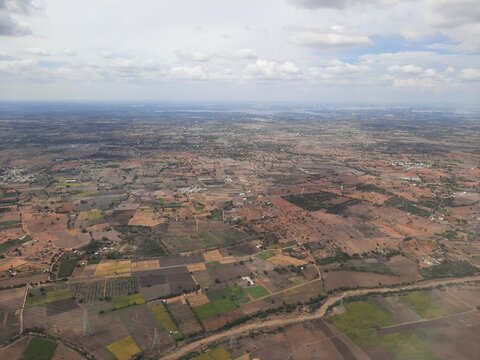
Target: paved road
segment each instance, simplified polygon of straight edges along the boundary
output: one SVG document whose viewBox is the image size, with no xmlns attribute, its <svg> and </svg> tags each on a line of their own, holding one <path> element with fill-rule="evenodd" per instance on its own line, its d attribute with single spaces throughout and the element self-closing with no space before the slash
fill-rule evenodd
<svg viewBox="0 0 480 360">
<path fill-rule="evenodd" d="M 425 282 L 394 288 L 376 288 L 352 290 L 346 291 L 333 296 L 327 299 L 325 303 L 313 314 L 298 315 L 290 317 L 283 317 L 280 319 L 267 320 L 262 322 L 257 322 L 243 325 L 212 335 L 200 340 L 196 341 L 174 350 L 174 351 L 161 358 L 164 360 L 176 360 L 185 355 L 203 346 L 234 336 L 238 336 L 251 331 L 256 330 L 279 327 L 289 325 L 315 320 L 323 317 L 328 313 L 328 308 L 339 300 L 354 296 L 367 295 L 373 293 L 378 293 L 399 292 L 407 290 L 427 288 L 432 286 L 443 285 L 448 285 L 459 284 L 476 281 L 480 281 L 480 275 L 454 279 L 444 279 L 424 281 Z"/>
</svg>

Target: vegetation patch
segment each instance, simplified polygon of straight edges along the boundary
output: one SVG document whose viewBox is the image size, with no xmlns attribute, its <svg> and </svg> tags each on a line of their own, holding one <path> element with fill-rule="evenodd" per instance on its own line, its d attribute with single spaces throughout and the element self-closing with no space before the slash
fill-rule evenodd
<svg viewBox="0 0 480 360">
<path fill-rule="evenodd" d="M 236 305 L 241 305 L 250 301 L 246 293 L 244 288 L 238 287 L 227 287 L 227 288 L 216 290 L 209 290 L 205 293 L 210 301 L 216 301 L 224 299 L 228 299 L 232 301 Z"/>
<path fill-rule="evenodd" d="M 336 195 L 331 193 L 325 192 L 319 192 L 315 193 L 298 195 L 290 195 L 282 196 L 283 199 L 288 201 L 293 204 L 305 210 L 310 211 L 317 211 L 325 208 L 323 203 L 335 197 Z"/>
<path fill-rule="evenodd" d="M 362 203 L 358 200 L 354 199 L 353 200 L 349 200 L 339 204 L 327 207 L 326 210 L 327 213 L 336 214 L 342 214 L 347 210 L 349 206 L 353 206 Z"/>
<path fill-rule="evenodd" d="M 364 192 L 373 192 L 385 195 L 387 195 L 391 193 L 386 190 L 373 184 L 361 183 L 363 184 L 358 184 L 355 186 L 356 190 Z"/>
<path fill-rule="evenodd" d="M 102 210 L 98 209 L 93 209 L 88 212 L 88 220 L 93 221 L 100 219 L 103 217 L 103 213 Z"/>
<path fill-rule="evenodd" d="M 0 254 L 6 253 L 8 251 L 22 244 L 31 240 L 32 239 L 28 236 L 21 237 L 23 238 L 13 240 L 9 240 L 5 242 L 0 244 Z"/>
<path fill-rule="evenodd" d="M 212 301 L 206 304 L 193 308 L 193 310 L 197 316 L 201 319 L 205 319 L 213 316 L 229 312 L 235 310 L 237 307 L 233 301 L 229 299 L 219 299 L 221 300 Z"/>
<path fill-rule="evenodd" d="M 226 360 L 231 359 L 231 356 L 229 352 L 222 347 L 218 347 L 216 348 L 208 351 L 200 355 L 198 355 L 192 358 L 192 360 Z"/>
<path fill-rule="evenodd" d="M 33 291 L 29 292 L 26 303 L 29 306 L 37 306 L 68 299 L 72 299 L 72 294 L 67 284 L 61 284 L 63 285 L 58 285 L 46 287 L 46 288 L 42 287 Z"/>
<path fill-rule="evenodd" d="M 377 262 L 362 262 L 358 260 L 350 260 L 341 264 L 339 270 L 348 271 L 352 271 L 367 272 L 380 274 L 385 275 L 394 275 L 393 271 L 384 264 Z"/>
<path fill-rule="evenodd" d="M 265 250 L 267 251 L 263 251 L 257 254 L 256 253 L 256 257 L 262 260 L 266 260 L 276 255 L 276 252 L 273 250 Z"/>
<path fill-rule="evenodd" d="M 319 259 L 317 261 L 318 264 L 322 265 L 331 264 L 329 263 L 339 262 L 341 263 L 351 259 L 351 256 L 347 253 L 343 252 L 338 246 L 335 250 L 334 254 L 325 258 Z"/>
<path fill-rule="evenodd" d="M 15 228 L 17 228 L 21 226 L 21 221 L 19 220 L 10 220 L 6 221 L 0 222 L 0 230 L 5 230 Z"/>
<path fill-rule="evenodd" d="M 266 288 L 260 285 L 254 285 L 256 286 L 252 286 L 245 289 L 250 296 L 254 299 L 262 298 L 263 297 L 268 295 L 269 293 Z"/>
<path fill-rule="evenodd" d="M 115 297 L 113 300 L 113 309 L 116 310 L 124 308 L 129 306 L 143 304 L 145 303 L 145 300 L 141 294 L 131 294 L 133 295 L 121 296 Z"/>
<path fill-rule="evenodd" d="M 418 291 L 413 291 L 399 297 L 404 303 L 415 311 L 420 316 L 425 319 L 439 318 L 443 317 L 452 313 L 452 312 L 442 307 L 435 304 L 430 291 L 429 293 Z"/>
<path fill-rule="evenodd" d="M 430 212 L 419 207 L 413 202 L 397 196 L 394 196 L 387 200 L 384 204 L 385 205 L 392 207 L 405 212 L 419 216 L 428 218 L 430 216 Z"/>
<path fill-rule="evenodd" d="M 106 347 L 118 360 L 128 360 L 141 352 L 140 349 L 131 336 L 126 337 L 121 339 L 111 344 Z"/>
<path fill-rule="evenodd" d="M 151 306 L 150 309 L 162 327 L 167 331 L 168 331 L 174 340 L 181 340 L 183 337 L 179 331 L 176 325 L 167 309 L 163 303 L 159 303 Z"/>
<path fill-rule="evenodd" d="M 168 202 L 161 199 L 155 203 L 155 207 L 157 207 L 163 209 L 170 209 L 179 208 L 183 207 L 183 204 L 179 202 Z"/>
<path fill-rule="evenodd" d="M 395 324 L 391 314 L 386 310 L 368 300 L 366 301 L 358 301 L 346 304 L 346 312 L 333 318 L 333 324 L 339 329 L 346 334 L 356 343 L 361 346 L 368 348 L 381 347 L 386 349 L 392 353 L 398 359 L 436 359 L 431 351 L 426 345 L 414 332 L 408 331 L 383 335 L 379 335 L 377 329 L 380 327 L 390 326 Z"/>
<path fill-rule="evenodd" d="M 58 273 L 58 278 L 68 277 L 72 274 L 77 262 L 77 259 L 75 258 L 62 257 L 60 261 Z"/>
<path fill-rule="evenodd" d="M 475 266 L 471 265 L 468 261 L 464 260 L 465 261 L 446 261 L 440 264 L 431 266 L 427 268 L 421 269 L 421 275 L 425 278 L 429 279 L 436 278 L 461 277 L 468 276 L 472 275 L 478 271 L 478 270 Z"/>
<path fill-rule="evenodd" d="M 57 343 L 49 339 L 41 337 L 33 337 L 29 342 L 27 346 L 21 356 L 20 360 L 50 360 L 53 356 L 55 352 L 57 347 Z"/>
</svg>

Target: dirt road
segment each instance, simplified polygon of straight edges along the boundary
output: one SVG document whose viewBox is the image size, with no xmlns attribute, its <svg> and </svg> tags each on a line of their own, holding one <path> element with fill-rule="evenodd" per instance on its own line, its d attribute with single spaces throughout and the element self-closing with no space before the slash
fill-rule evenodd
<svg viewBox="0 0 480 360">
<path fill-rule="evenodd" d="M 318 319 L 324 317 L 327 313 L 329 307 L 340 300 L 354 296 L 367 295 L 373 293 L 378 293 L 399 292 L 407 290 L 427 288 L 432 286 L 443 285 L 449 285 L 460 284 L 469 282 L 480 281 L 480 275 L 454 279 L 447 279 L 431 280 L 416 284 L 393 288 L 378 288 L 351 290 L 340 293 L 329 298 L 326 301 L 315 313 L 311 314 L 299 315 L 292 317 L 283 317 L 280 319 L 266 320 L 262 322 L 257 322 L 239 326 L 210 336 L 186 345 L 175 350 L 169 354 L 161 358 L 164 360 L 176 360 L 200 347 L 234 336 L 238 336 L 245 333 L 255 330 L 280 327 Z"/>
</svg>

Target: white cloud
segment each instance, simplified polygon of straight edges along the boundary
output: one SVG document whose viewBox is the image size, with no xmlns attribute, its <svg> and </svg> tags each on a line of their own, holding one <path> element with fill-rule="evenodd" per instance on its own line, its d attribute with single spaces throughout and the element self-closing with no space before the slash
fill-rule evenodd
<svg viewBox="0 0 480 360">
<path fill-rule="evenodd" d="M 480 21 L 480 8 L 478 0 L 428 0 L 430 20 L 434 26 L 450 28 L 472 24 L 478 24 Z"/>
<path fill-rule="evenodd" d="M 248 48 L 243 48 L 245 49 L 241 49 L 234 52 L 234 57 L 241 59 L 257 59 L 258 57 L 258 56 L 253 50 Z"/>
<path fill-rule="evenodd" d="M 383 6 L 389 6 L 397 4 L 403 0 L 289 0 L 289 2 L 298 7 L 308 9 L 319 9 L 323 8 L 344 9 L 349 6 L 356 5 L 360 5 L 375 4 Z"/>
<path fill-rule="evenodd" d="M 2 0 L 0 3 L 0 10 L 8 11 L 12 13 L 27 15 L 31 15 L 36 13 L 40 13 L 44 11 L 44 5 L 45 7 L 44 1 L 38 0 Z"/>
<path fill-rule="evenodd" d="M 105 59 L 110 59 L 114 58 L 113 54 L 109 51 L 105 50 L 102 50 L 100 55 Z"/>
<path fill-rule="evenodd" d="M 397 79 L 393 79 L 393 84 L 395 87 L 404 88 L 426 89 L 430 89 L 439 87 L 439 83 L 436 81 L 430 78 L 405 78 L 407 79 L 399 78 L 395 78 Z"/>
<path fill-rule="evenodd" d="M 8 13 L 0 11 L 0 35 L 5 36 L 22 36 L 31 34 L 32 32 L 28 24 L 22 23 Z"/>
<path fill-rule="evenodd" d="M 461 71 L 460 78 L 464 80 L 473 81 L 480 81 L 480 69 L 472 68 L 466 68 Z"/>
<path fill-rule="evenodd" d="M 203 52 L 194 50 L 178 50 L 175 52 L 178 58 L 185 61 L 200 62 L 206 62 L 211 60 L 212 56 Z"/>
<path fill-rule="evenodd" d="M 206 79 L 206 74 L 202 66 L 198 65 L 194 65 L 196 66 L 175 66 L 170 69 L 169 74 L 171 76 L 175 78 L 183 79 L 196 80 Z"/>
<path fill-rule="evenodd" d="M 400 72 L 408 74 L 419 74 L 423 72 L 424 70 L 420 67 L 413 65 L 409 64 L 411 65 L 407 65 L 401 66 L 397 65 L 389 66 L 387 69 L 388 71 L 393 72 Z"/>
<path fill-rule="evenodd" d="M 374 43 L 368 36 L 362 35 L 344 34 L 337 32 L 325 33 L 311 30 L 299 31 L 293 35 L 293 41 L 298 44 L 304 46 L 318 48 L 338 48 L 370 45 Z"/>
<path fill-rule="evenodd" d="M 24 53 L 27 54 L 37 56 L 50 56 L 51 54 L 47 51 L 46 50 L 34 47 L 30 48 L 28 48 L 24 49 Z"/>
<path fill-rule="evenodd" d="M 43 1 L 33 0 L 0 0 L 0 36 L 24 36 L 32 33 L 30 26 L 26 23 L 19 20 L 16 15 L 27 16 L 43 12 L 44 6 Z"/>
<path fill-rule="evenodd" d="M 74 52 L 73 50 L 69 48 L 65 48 L 63 51 L 64 54 L 68 56 L 76 56 L 75 50 Z"/>
<path fill-rule="evenodd" d="M 363 64 L 355 65 L 337 60 L 333 60 L 326 67 L 310 67 L 308 70 L 308 75 L 316 78 L 328 80 L 329 79 L 349 79 L 361 76 L 370 70 L 369 66 Z"/>
<path fill-rule="evenodd" d="M 12 60 L 16 58 L 10 54 L 6 52 L 0 51 L 0 61 L 3 60 Z"/>
<path fill-rule="evenodd" d="M 281 62 L 263 59 L 259 59 L 254 63 L 248 64 L 245 70 L 246 77 L 253 77 L 269 79 L 273 80 L 278 79 L 291 79 L 296 77 L 299 75 L 300 71 L 296 64 L 290 61 Z"/>
</svg>

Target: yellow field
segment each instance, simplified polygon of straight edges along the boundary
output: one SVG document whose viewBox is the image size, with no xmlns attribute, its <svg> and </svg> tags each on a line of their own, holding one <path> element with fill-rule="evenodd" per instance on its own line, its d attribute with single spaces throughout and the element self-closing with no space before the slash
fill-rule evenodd
<svg viewBox="0 0 480 360">
<path fill-rule="evenodd" d="M 219 250 L 214 250 L 206 252 L 203 254 L 206 261 L 209 262 L 213 261 L 217 261 L 223 257 Z"/>
<path fill-rule="evenodd" d="M 248 353 L 245 353 L 239 357 L 238 357 L 234 360 L 250 360 L 250 357 Z"/>
<path fill-rule="evenodd" d="M 203 305 L 210 302 L 207 296 L 203 293 L 190 293 L 185 295 L 187 299 L 187 300 L 192 307 L 195 307 Z"/>
<path fill-rule="evenodd" d="M 131 270 L 134 271 L 152 270 L 160 268 L 160 263 L 158 259 L 154 259 L 156 260 L 148 260 L 140 261 L 132 263 Z"/>
<path fill-rule="evenodd" d="M 298 266 L 302 266 L 308 264 L 308 262 L 303 260 L 298 259 L 288 256 L 280 254 L 275 255 L 275 256 L 268 258 L 268 261 L 278 265 L 285 266 L 291 265 Z"/>
<path fill-rule="evenodd" d="M 131 269 L 132 265 L 131 260 L 120 260 L 118 261 L 107 261 L 99 263 L 96 268 L 95 272 L 95 276 L 112 276 L 116 275 L 125 276 L 131 276 Z"/>
<path fill-rule="evenodd" d="M 131 226 L 137 226 L 152 227 L 161 224 L 163 221 L 160 219 L 155 218 L 155 214 L 153 209 L 149 208 L 138 208 L 133 217 L 130 219 L 128 224 Z"/>
<path fill-rule="evenodd" d="M 190 272 L 201 271 L 206 270 L 206 267 L 204 263 L 194 263 L 196 264 L 191 264 L 187 265 L 188 271 Z"/>
<path fill-rule="evenodd" d="M 235 263 L 236 261 L 236 259 L 232 256 L 225 256 L 227 257 L 222 257 L 222 258 L 218 260 L 220 264 L 226 264 Z"/>
<path fill-rule="evenodd" d="M 107 346 L 107 349 L 112 353 L 113 353 L 118 360 L 128 360 L 137 354 L 141 352 L 141 349 L 137 345 L 131 336 L 128 336 L 115 342 Z"/>
<path fill-rule="evenodd" d="M 178 302 L 181 302 L 182 304 L 186 304 L 187 302 L 184 296 L 181 295 L 179 296 L 167 299 L 167 304 Z"/>
</svg>

